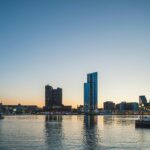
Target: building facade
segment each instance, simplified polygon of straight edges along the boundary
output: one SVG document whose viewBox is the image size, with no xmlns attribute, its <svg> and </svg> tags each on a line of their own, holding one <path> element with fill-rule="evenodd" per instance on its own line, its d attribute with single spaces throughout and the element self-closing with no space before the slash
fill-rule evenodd
<svg viewBox="0 0 150 150">
<path fill-rule="evenodd" d="M 38 112 L 39 112 L 40 109 L 35 105 L 23 105 L 19 104 L 17 105 L 2 105 L 1 108 L 1 112 L 5 113 L 6 114 L 23 114 L 27 113 L 30 114 L 34 114 Z"/>
<path fill-rule="evenodd" d="M 47 85 L 45 87 L 45 107 L 50 108 L 51 105 L 52 107 L 52 97 L 53 93 L 52 95 L 53 91 L 53 88 L 51 86 Z"/>
<path fill-rule="evenodd" d="M 138 108 L 138 103 L 136 102 L 127 102 L 129 103 L 125 102 L 122 102 L 116 105 L 116 110 L 121 111 L 119 112 L 132 111 L 138 111 L 139 107 Z"/>
<path fill-rule="evenodd" d="M 105 102 L 104 103 L 104 110 L 108 111 L 112 111 L 115 110 L 115 103 L 114 103 L 111 101 L 107 101 Z"/>
<path fill-rule="evenodd" d="M 87 112 L 93 112 L 97 109 L 98 99 L 97 101 L 98 97 L 98 73 L 96 72 L 92 73 L 87 74 L 87 81 L 88 82 L 84 83 L 84 111 Z"/>
<path fill-rule="evenodd" d="M 62 89 L 61 88 L 53 89 L 53 87 L 49 85 L 46 85 L 45 88 L 45 107 L 48 109 L 55 107 L 59 107 L 62 106 Z"/>
<path fill-rule="evenodd" d="M 147 104 L 148 103 L 145 95 L 141 96 L 139 96 L 139 104 L 142 105 L 142 103 L 145 107 Z"/>
<path fill-rule="evenodd" d="M 0 103 L 0 114 L 2 111 L 2 103 Z"/>
</svg>

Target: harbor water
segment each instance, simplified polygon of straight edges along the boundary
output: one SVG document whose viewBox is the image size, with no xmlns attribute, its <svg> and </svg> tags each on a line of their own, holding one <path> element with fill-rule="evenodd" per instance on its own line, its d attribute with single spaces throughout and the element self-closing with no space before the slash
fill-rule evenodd
<svg viewBox="0 0 150 150">
<path fill-rule="evenodd" d="M 5 116 L 5 119 L 0 120 L 0 150 L 150 150 L 150 129 L 140 129 L 135 128 L 135 121 L 139 116 L 121 116 L 117 115 L 103 116 L 89 116 L 75 115 L 53 116 L 28 115 L 26 116 Z"/>
</svg>

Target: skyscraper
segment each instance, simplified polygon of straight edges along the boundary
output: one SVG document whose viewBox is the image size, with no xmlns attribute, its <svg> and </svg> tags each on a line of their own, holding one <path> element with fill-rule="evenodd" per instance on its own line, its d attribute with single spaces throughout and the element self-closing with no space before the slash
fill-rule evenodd
<svg viewBox="0 0 150 150">
<path fill-rule="evenodd" d="M 46 85 L 45 88 L 45 107 L 49 109 L 54 107 L 55 106 L 62 106 L 62 89 L 61 88 L 53 89 L 50 85 Z"/>
<path fill-rule="evenodd" d="M 88 82 L 84 83 L 84 108 L 85 112 L 93 112 L 97 109 L 98 99 L 97 101 L 98 95 L 98 73 L 96 72 L 92 73 L 87 74 L 87 81 Z"/>
<path fill-rule="evenodd" d="M 50 107 L 51 105 L 52 107 L 52 94 L 53 88 L 51 86 L 47 85 L 45 87 L 45 107 L 49 109 Z"/>
<path fill-rule="evenodd" d="M 61 106 L 62 104 L 62 89 L 60 88 L 56 88 L 58 89 L 54 89 L 52 95 L 53 105 L 57 106 Z"/>
</svg>

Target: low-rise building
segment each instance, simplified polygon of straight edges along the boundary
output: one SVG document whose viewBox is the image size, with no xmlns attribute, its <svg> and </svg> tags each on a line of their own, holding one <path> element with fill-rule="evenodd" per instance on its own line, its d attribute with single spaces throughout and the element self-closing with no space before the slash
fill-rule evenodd
<svg viewBox="0 0 150 150">
<path fill-rule="evenodd" d="M 84 113 L 84 106 L 82 105 L 78 106 L 77 107 L 77 112 L 80 113 Z"/>
<path fill-rule="evenodd" d="M 139 107 L 137 102 L 120 102 L 122 103 L 116 104 L 116 110 L 121 111 L 119 112 L 132 111 L 138 111 Z"/>
<path fill-rule="evenodd" d="M 104 103 L 104 110 L 109 111 L 114 111 L 115 109 L 115 103 L 114 103 L 111 101 L 107 101 L 105 102 Z"/>
<path fill-rule="evenodd" d="M 30 113 L 30 114 L 38 112 L 39 108 L 35 105 L 23 105 L 20 104 L 16 105 L 2 105 L 2 110 L 4 113 L 13 114 L 19 114 Z"/>
</svg>

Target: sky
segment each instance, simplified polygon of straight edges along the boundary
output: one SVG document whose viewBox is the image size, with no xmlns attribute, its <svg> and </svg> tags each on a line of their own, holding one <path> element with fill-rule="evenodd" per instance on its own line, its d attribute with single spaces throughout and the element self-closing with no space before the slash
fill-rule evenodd
<svg viewBox="0 0 150 150">
<path fill-rule="evenodd" d="M 98 93 L 99 107 L 102 107 L 103 101 L 112 101 L 119 104 L 121 101 L 138 102 L 139 95 L 146 95 L 147 99 L 150 99 L 150 8 L 150 0 L 12 0 L 0 0 L 0 101 L 4 104 L 26 104 L 44 106 L 44 90 L 46 84 L 50 84 L 54 88 L 61 87 L 63 90 L 63 103 L 75 107 L 83 103 L 83 83 L 86 82 L 86 74 L 92 72 L 98 71 Z"/>
</svg>

